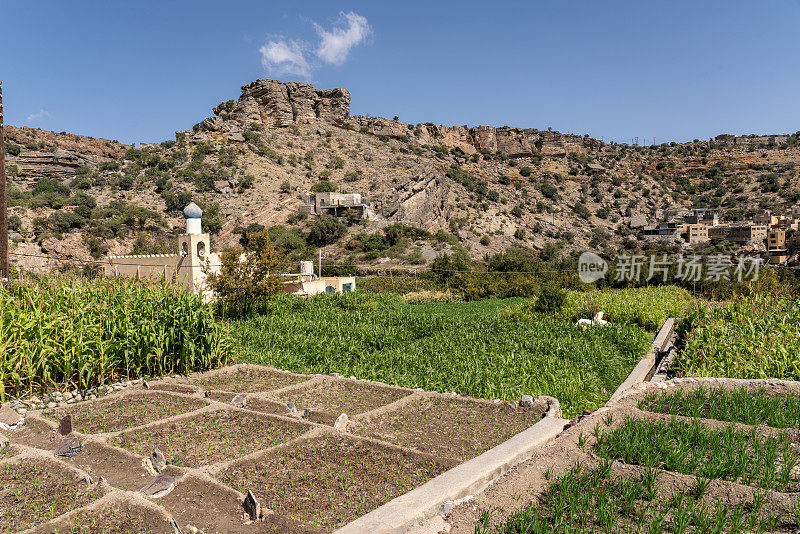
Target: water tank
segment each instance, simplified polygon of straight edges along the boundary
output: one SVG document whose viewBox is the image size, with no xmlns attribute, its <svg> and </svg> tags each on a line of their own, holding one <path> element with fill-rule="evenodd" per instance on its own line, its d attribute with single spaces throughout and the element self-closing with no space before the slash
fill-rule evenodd
<svg viewBox="0 0 800 534">
<path fill-rule="evenodd" d="M 313 261 L 300 261 L 300 273 L 303 275 L 313 275 L 314 271 L 314 265 Z"/>
</svg>

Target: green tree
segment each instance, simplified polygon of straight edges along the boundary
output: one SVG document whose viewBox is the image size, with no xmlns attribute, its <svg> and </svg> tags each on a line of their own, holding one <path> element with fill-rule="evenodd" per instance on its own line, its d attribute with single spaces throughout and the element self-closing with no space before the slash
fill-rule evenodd
<svg viewBox="0 0 800 534">
<path fill-rule="evenodd" d="M 315 246 L 323 246 L 334 242 L 346 234 L 347 230 L 346 226 L 338 218 L 330 217 L 320 217 L 315 222 L 311 228 L 307 237 L 308 243 Z"/>
<path fill-rule="evenodd" d="M 207 281 L 214 294 L 222 300 L 226 312 L 231 316 L 242 317 L 251 313 L 258 304 L 281 290 L 284 279 L 282 275 L 287 266 L 286 258 L 276 251 L 267 231 L 247 235 L 247 244 L 244 248 L 236 247 L 224 250 L 221 255 L 220 272 L 209 272 L 206 267 Z"/>
</svg>

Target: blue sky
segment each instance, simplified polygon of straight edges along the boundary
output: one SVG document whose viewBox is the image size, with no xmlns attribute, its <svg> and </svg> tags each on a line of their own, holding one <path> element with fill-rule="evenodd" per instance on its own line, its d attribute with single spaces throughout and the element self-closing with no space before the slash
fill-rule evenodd
<svg viewBox="0 0 800 534">
<path fill-rule="evenodd" d="M 132 142 L 164 140 L 204 118 L 219 101 L 239 97 L 239 86 L 259 77 L 309 81 L 321 88 L 344 87 L 352 91 L 351 113 L 393 117 L 414 123 L 510 125 L 588 134 L 607 140 L 683 141 L 726 133 L 780 133 L 800 131 L 800 4 L 799 0 L 587 1 L 378 2 L 160 1 L 0 1 L 0 78 L 4 83 L 6 122 Z"/>
</svg>

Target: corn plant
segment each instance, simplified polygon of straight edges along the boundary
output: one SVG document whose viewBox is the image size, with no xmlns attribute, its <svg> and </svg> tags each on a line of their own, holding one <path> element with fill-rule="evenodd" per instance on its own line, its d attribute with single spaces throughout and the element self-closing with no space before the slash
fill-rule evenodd
<svg viewBox="0 0 800 534">
<path fill-rule="evenodd" d="M 130 281 L 49 280 L 30 285 L 13 284 L 0 289 L 0 397 L 62 386 L 83 388 L 138 376 L 171 374 L 207 369 L 225 363 L 230 352 L 230 341 L 227 333 L 200 296 L 188 294 L 171 284 L 147 284 Z"/>
<path fill-rule="evenodd" d="M 740 297 L 728 303 L 718 304 L 697 302 L 678 329 L 684 339 L 684 345 L 673 365 L 671 373 L 678 376 L 707 376 L 754 379 L 765 378 L 800 379 L 800 304 L 795 298 L 755 295 L 751 297 Z"/>
</svg>

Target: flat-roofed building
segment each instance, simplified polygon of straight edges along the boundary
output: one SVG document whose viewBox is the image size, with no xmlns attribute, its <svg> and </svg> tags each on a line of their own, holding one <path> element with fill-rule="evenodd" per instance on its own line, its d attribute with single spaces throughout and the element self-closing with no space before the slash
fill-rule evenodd
<svg viewBox="0 0 800 534">
<path fill-rule="evenodd" d="M 745 244 L 763 243 L 767 238 L 768 227 L 766 225 L 748 224 L 733 225 L 729 226 L 726 239 L 734 243 Z"/>
<path fill-rule="evenodd" d="M 703 243 L 709 241 L 709 227 L 704 224 L 684 224 L 685 229 L 686 241 L 691 245 Z"/>
<path fill-rule="evenodd" d="M 778 250 L 782 250 L 786 248 L 786 232 L 784 229 L 776 228 L 769 228 L 767 235 L 767 248 L 769 251 Z"/>
</svg>

